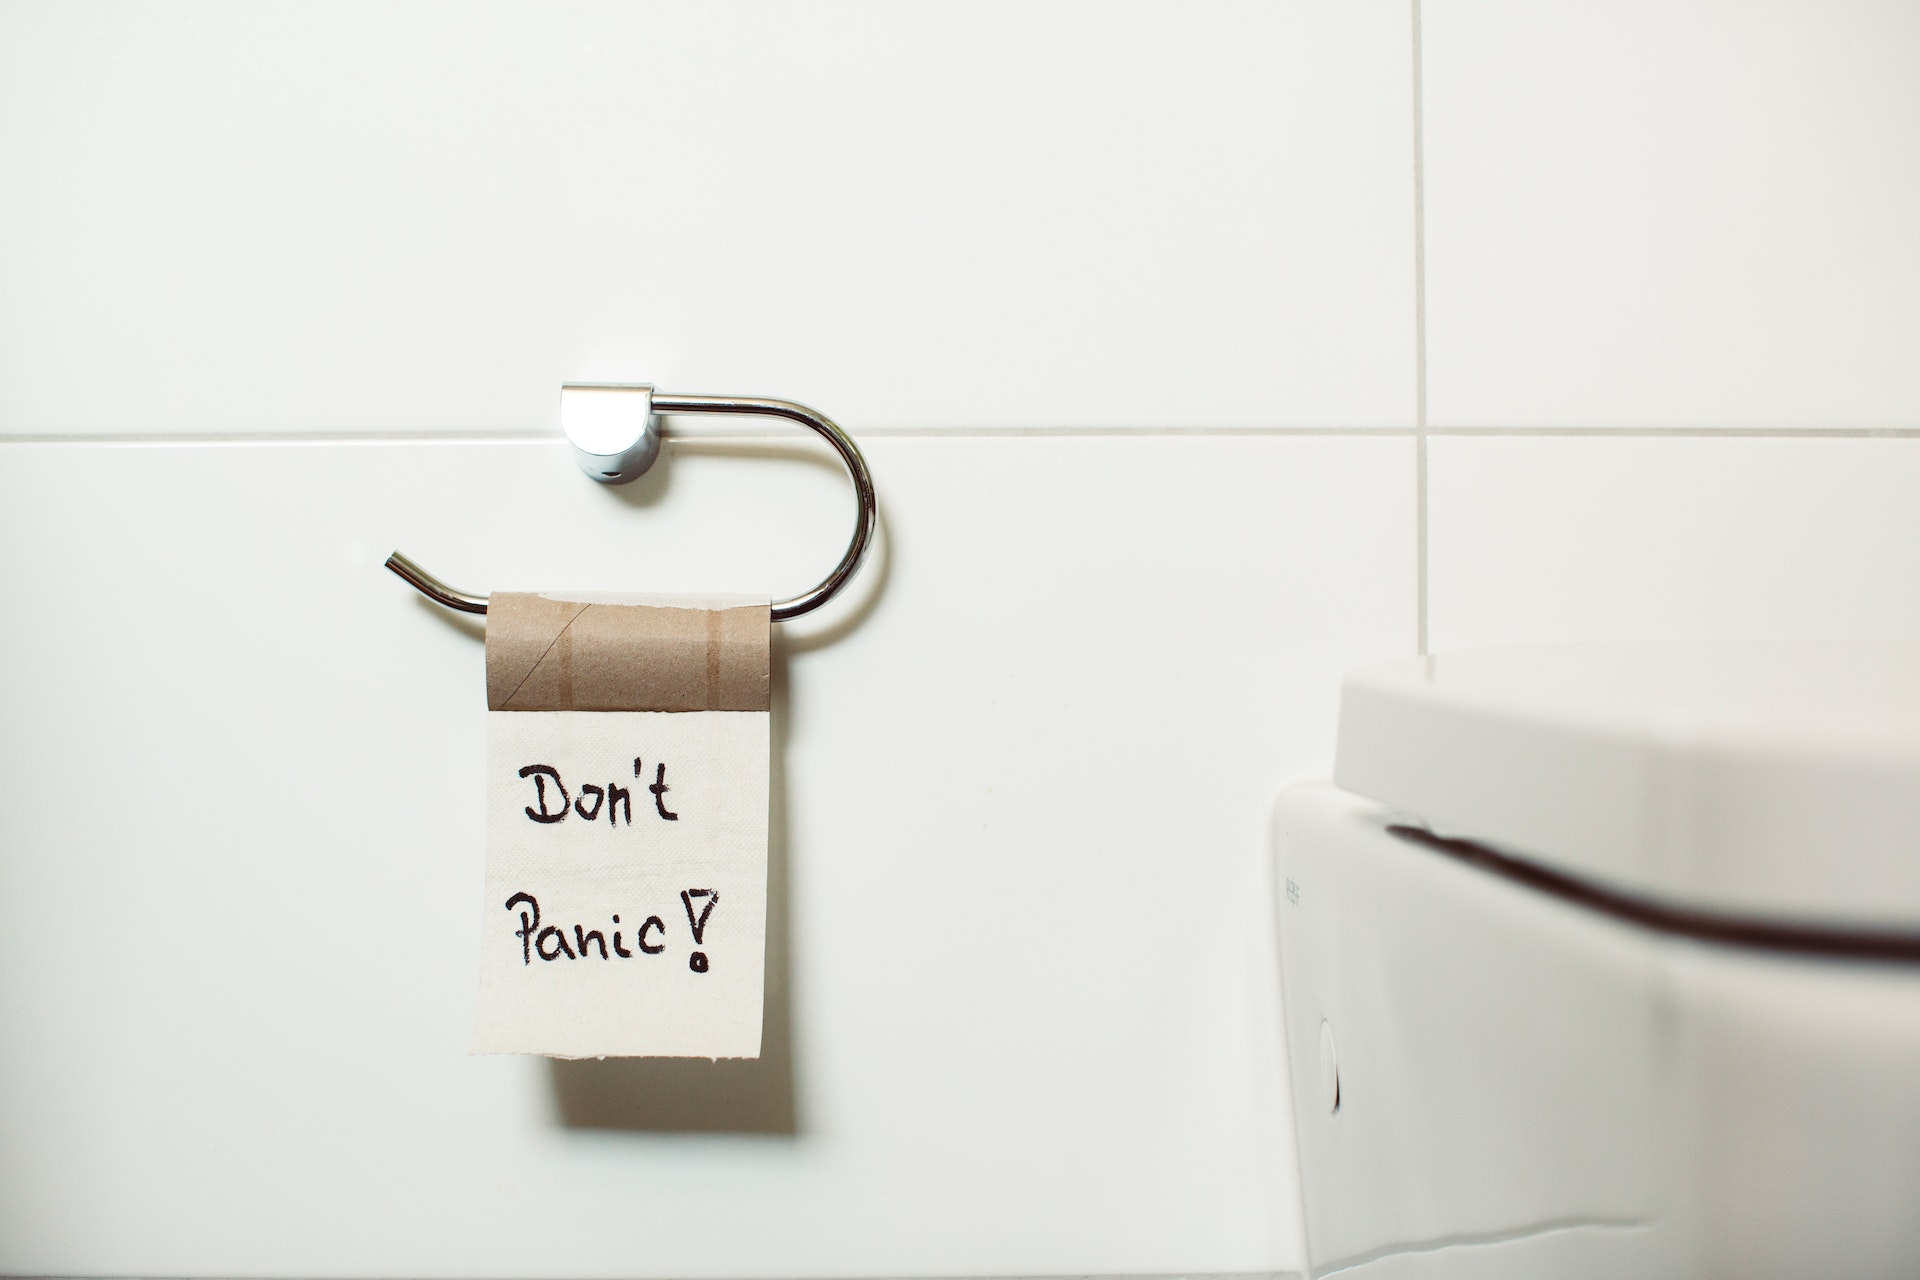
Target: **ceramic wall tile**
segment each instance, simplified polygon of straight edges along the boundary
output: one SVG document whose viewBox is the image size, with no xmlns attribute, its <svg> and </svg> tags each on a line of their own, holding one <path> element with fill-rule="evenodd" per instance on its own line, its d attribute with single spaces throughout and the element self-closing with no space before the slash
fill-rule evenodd
<svg viewBox="0 0 1920 1280">
<path fill-rule="evenodd" d="M 1912 74 L 1920 11 L 1906 5 L 1850 0 L 1835 3 L 1537 4 L 1517 0 L 1454 0 L 1422 6 L 1428 412 L 1434 425 L 1904 427 L 1920 425 L 1920 181 L 1920 79 Z"/>
<path fill-rule="evenodd" d="M 0 750 L 0 891 L 9 934 L 0 969 L 0 1270 L 43 1273 L 551 1275 L 1042 1274 L 1276 1271 L 1299 1264 L 1292 1160 L 1261 865 L 1267 800 L 1282 777 L 1328 764 L 1338 677 L 1349 666 L 1412 646 L 1412 442 L 1365 438 L 892 438 L 870 441 L 886 534 L 851 599 L 785 631 L 777 662 L 773 957 L 766 1057 L 757 1065 L 469 1058 L 481 903 L 482 666 L 477 627 L 426 604 L 379 566 L 396 545 L 464 588 L 800 589 L 836 557 L 849 520 L 844 482 L 815 452 L 770 444 L 675 444 L 665 466 L 626 491 L 595 489 L 554 443 L 0 444 L 0 667 L 8 672 Z"/>
<path fill-rule="evenodd" d="M 1405 5 L 887 4 L 352 3 L 291 9 L 227 1 L 149 9 L 15 3 L 0 15 L 0 432 L 552 430 L 562 380 L 650 380 L 679 390 L 784 396 L 813 404 L 853 427 L 1408 425 L 1413 414 L 1411 27 Z"/>
<path fill-rule="evenodd" d="M 1920 439 L 1576 438 L 1438 438 L 1429 444 L 1431 637 L 1434 649 L 1537 640 L 1781 636 L 1920 637 Z"/>
</svg>

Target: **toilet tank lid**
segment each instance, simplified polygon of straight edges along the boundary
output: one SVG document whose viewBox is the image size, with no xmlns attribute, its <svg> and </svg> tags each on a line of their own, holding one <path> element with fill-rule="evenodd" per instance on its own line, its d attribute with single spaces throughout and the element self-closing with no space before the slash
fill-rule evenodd
<svg viewBox="0 0 1920 1280">
<path fill-rule="evenodd" d="M 1706 909 L 1822 923 L 1920 926 L 1920 642 L 1802 641 L 1701 644 L 1548 644 L 1463 651 L 1376 665 L 1351 673 L 1343 687 L 1334 778 L 1340 786 L 1414 815 L 1437 834 L 1476 841 L 1623 890 Z"/>
</svg>

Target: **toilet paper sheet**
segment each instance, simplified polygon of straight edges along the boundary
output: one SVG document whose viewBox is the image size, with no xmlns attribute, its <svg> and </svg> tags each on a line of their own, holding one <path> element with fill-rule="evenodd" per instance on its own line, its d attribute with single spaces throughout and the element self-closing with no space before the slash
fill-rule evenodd
<svg viewBox="0 0 1920 1280">
<path fill-rule="evenodd" d="M 556 1056 L 758 1057 L 763 1003 L 770 722 L 770 613 L 767 603 L 687 597 L 655 599 L 496 595 L 489 601 L 487 642 L 488 740 L 486 895 L 483 910 L 480 1002 L 473 1051 Z"/>
</svg>

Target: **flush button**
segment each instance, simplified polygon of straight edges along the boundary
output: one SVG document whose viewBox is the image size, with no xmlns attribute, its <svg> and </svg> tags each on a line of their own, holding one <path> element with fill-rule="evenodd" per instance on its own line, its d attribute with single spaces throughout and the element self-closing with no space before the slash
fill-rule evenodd
<svg viewBox="0 0 1920 1280">
<path fill-rule="evenodd" d="M 1320 1069 L 1323 1100 L 1329 1115 L 1338 1113 L 1341 1103 L 1340 1085 L 1334 1036 L 1329 1022 L 1323 1019 L 1320 1030 Z"/>
</svg>

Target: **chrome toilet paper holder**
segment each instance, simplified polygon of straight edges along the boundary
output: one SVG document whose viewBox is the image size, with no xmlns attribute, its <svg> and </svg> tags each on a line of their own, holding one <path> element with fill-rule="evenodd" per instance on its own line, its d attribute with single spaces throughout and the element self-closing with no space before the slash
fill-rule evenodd
<svg viewBox="0 0 1920 1280">
<path fill-rule="evenodd" d="M 799 617 L 825 604 L 852 579 L 869 549 L 876 515 L 876 494 L 865 459 L 850 437 L 833 421 L 806 406 L 779 399 L 662 393 L 649 384 L 582 384 L 564 384 L 561 390 L 561 422 L 576 463 L 588 476 L 603 484 L 626 484 L 644 474 L 658 458 L 661 445 L 660 414 L 714 414 L 779 417 L 801 424 L 823 437 L 846 465 L 855 490 L 857 512 L 854 532 L 845 553 L 829 575 L 810 590 L 770 606 L 774 622 Z M 385 566 L 430 599 L 452 610 L 485 615 L 488 599 L 454 589 L 396 550 L 386 559 Z"/>
</svg>

